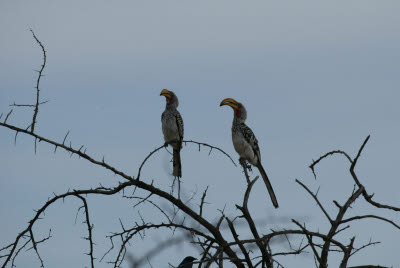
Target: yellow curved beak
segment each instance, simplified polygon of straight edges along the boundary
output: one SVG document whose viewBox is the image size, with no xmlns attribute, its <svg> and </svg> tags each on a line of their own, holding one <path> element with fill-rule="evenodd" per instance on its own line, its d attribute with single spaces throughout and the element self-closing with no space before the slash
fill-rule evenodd
<svg viewBox="0 0 400 268">
<path fill-rule="evenodd" d="M 220 106 L 228 105 L 229 106 L 236 110 L 237 109 L 239 108 L 238 102 L 235 100 L 231 98 L 227 98 L 223 100 L 220 104 Z"/>
<path fill-rule="evenodd" d="M 172 92 L 166 89 L 163 89 L 160 94 L 160 96 L 164 96 L 169 99 L 170 98 L 172 97 Z"/>
</svg>

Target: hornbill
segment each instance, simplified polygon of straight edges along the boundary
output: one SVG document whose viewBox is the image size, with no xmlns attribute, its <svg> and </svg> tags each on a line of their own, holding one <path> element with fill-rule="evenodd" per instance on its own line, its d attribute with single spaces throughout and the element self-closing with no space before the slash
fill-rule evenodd
<svg viewBox="0 0 400 268">
<path fill-rule="evenodd" d="M 272 186 L 264 169 L 261 163 L 261 157 L 260 150 L 258 145 L 258 141 L 253 132 L 245 123 L 247 116 L 247 112 L 244 105 L 231 98 L 226 98 L 220 103 L 220 107 L 221 106 L 227 105 L 233 108 L 234 114 L 233 122 L 232 127 L 232 138 L 234 147 L 237 153 L 239 154 L 241 163 L 244 163 L 243 160 L 247 160 L 249 163 L 258 168 L 261 175 L 267 188 L 272 202 L 275 208 L 278 208 L 278 204 L 277 199 L 273 190 Z"/>
</svg>

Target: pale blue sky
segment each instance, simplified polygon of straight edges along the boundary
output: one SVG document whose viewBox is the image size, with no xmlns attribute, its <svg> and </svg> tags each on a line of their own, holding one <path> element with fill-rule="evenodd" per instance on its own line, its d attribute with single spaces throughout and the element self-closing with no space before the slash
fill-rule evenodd
<svg viewBox="0 0 400 268">
<path fill-rule="evenodd" d="M 33 101 L 36 75 L 34 71 L 41 64 L 41 54 L 28 29 L 33 29 L 46 48 L 48 59 L 41 94 L 49 103 L 41 107 L 37 132 L 41 135 L 60 141 L 70 129 L 69 139 L 78 147 L 85 143 L 89 153 L 100 159 L 104 154 L 107 161 L 130 174 L 135 174 L 140 163 L 147 153 L 162 143 L 160 116 L 164 107 L 164 100 L 158 95 L 162 88 L 173 89 L 180 99 L 179 109 L 185 122 L 185 138 L 208 142 L 220 146 L 236 159 L 230 136 L 232 113 L 227 107 L 220 108 L 218 104 L 224 97 L 233 97 L 245 104 L 248 111 L 248 123 L 259 139 L 265 168 L 269 174 L 280 204 L 279 210 L 273 210 L 262 183 L 258 182 L 250 202 L 257 219 L 268 221 L 271 217 L 300 218 L 313 228 L 323 231 L 329 226 L 312 200 L 293 180 L 297 177 L 315 190 L 321 185 L 320 196 L 332 214 L 336 212 L 332 199 L 343 202 L 352 189 L 347 163 L 337 156 L 324 162 L 317 168 L 318 180 L 314 179 L 308 167 L 312 160 L 331 149 L 344 149 L 353 156 L 367 135 L 372 135 L 357 169 L 361 180 L 377 200 L 399 206 L 398 187 L 399 149 L 400 21 L 398 1 L 251 1 L 125 1 L 2 1 L 0 7 L 0 112 L 7 113 L 12 102 L 24 103 Z M 34 215 L 33 209 L 39 208 L 53 192 L 62 193 L 71 188 L 77 189 L 117 184 L 119 178 L 61 151 L 54 155 L 52 147 L 40 143 L 35 156 L 32 138 L 19 135 L 17 146 L 13 145 L 14 133 L 0 128 L 0 215 L 8 215 L 0 221 L 0 244 L 9 243 Z M 234 204 L 240 202 L 246 185 L 240 171 L 219 153 L 197 152 L 197 147 L 187 145 L 182 154 L 185 192 L 201 191 L 210 184 L 207 218 L 212 219 L 219 215 L 217 210 L 226 204 L 228 216 L 237 215 Z M 53 205 L 35 230 L 39 236 L 52 228 L 53 238 L 39 248 L 48 267 L 88 267 L 87 242 L 81 239 L 87 231 L 84 225 L 74 223 L 76 210 L 80 205 L 76 199 Z M 357 246 L 372 239 L 384 242 L 353 257 L 351 265 L 368 264 L 397 265 L 400 233 L 390 226 L 371 221 L 356 224 L 346 235 L 356 234 Z M 110 244 L 104 235 L 119 230 L 119 217 L 128 225 L 138 220 L 137 210 L 119 196 L 104 199 L 88 198 L 95 227 L 95 257 L 101 257 Z M 144 170 L 144 178 L 167 190 L 170 183 L 168 153 L 162 152 L 155 155 Z M 167 263 L 177 264 L 186 255 L 199 255 L 189 244 L 177 250 L 173 248 L 151 260 L 154 267 L 167 267 Z M 135 240 L 130 251 L 139 256 L 158 239 L 166 238 L 159 232 L 149 233 L 147 241 Z M 8 121 L 25 128 L 31 119 L 31 110 L 17 109 Z M 282 259 L 288 267 L 311 267 L 313 260 L 310 256 Z M 16 261 L 19 267 L 39 266 L 33 252 L 26 252 Z M 360 200 L 354 206 L 361 214 L 377 212 Z M 266 227 L 270 228 L 295 227 L 286 220 Z M 142 215 L 155 221 L 154 211 L 141 210 Z M 379 214 L 394 220 L 399 215 L 379 210 Z M 338 265 L 333 257 L 331 267 Z M 97 267 L 108 267 L 104 262 Z"/>
</svg>

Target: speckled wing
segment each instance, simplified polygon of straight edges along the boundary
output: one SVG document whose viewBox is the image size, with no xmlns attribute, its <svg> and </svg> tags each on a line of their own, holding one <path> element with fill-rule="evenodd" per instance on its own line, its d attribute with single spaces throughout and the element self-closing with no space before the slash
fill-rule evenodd
<svg viewBox="0 0 400 268">
<path fill-rule="evenodd" d="M 239 128 L 243 136 L 247 143 L 249 143 L 255 154 L 258 158 L 257 168 L 258 168 L 265 184 L 267 188 L 272 202 L 275 208 L 278 208 L 278 204 L 277 199 L 267 175 L 261 163 L 261 157 L 257 139 L 252 131 L 248 126 L 243 123 L 240 123 Z"/>
<path fill-rule="evenodd" d="M 184 141 L 183 140 L 184 132 L 184 127 L 183 120 L 179 112 L 179 111 L 176 110 L 175 119 L 176 117 L 176 122 L 178 129 L 179 136 L 180 138 L 180 142 Z"/>
<path fill-rule="evenodd" d="M 243 136 L 246 141 L 252 148 L 255 154 L 258 158 L 259 163 L 261 160 L 260 150 L 258 145 L 258 141 L 251 129 L 244 123 L 240 123 L 239 126 L 239 128 Z"/>
</svg>

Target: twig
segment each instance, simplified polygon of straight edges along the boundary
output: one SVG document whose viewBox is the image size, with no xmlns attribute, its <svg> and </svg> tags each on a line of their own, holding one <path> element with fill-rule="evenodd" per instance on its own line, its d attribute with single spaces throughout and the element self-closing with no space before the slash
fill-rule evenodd
<svg viewBox="0 0 400 268">
<path fill-rule="evenodd" d="M 82 200 L 84 206 L 86 219 L 86 222 L 88 230 L 88 238 L 90 246 L 90 251 L 88 255 L 90 256 L 91 263 L 91 267 L 94 268 L 94 264 L 93 247 L 92 230 L 93 226 L 90 224 L 89 211 L 86 199 L 78 194 L 76 194 L 77 197 Z"/>
<path fill-rule="evenodd" d="M 246 262 L 248 266 L 248 267 L 252 268 L 253 266 L 248 253 L 245 248 L 244 245 L 239 242 L 239 238 L 237 233 L 232 222 L 227 217 L 225 218 L 228 224 L 229 228 L 230 229 L 233 236 L 243 254 L 245 258 Z"/>
<path fill-rule="evenodd" d="M 332 222 L 332 220 L 328 213 L 327 212 L 318 199 L 317 195 L 315 194 L 306 186 L 300 181 L 298 179 L 294 180 L 303 187 L 314 199 L 322 211 L 329 221 L 330 222 Z"/>
<path fill-rule="evenodd" d="M 341 150 L 336 150 L 329 152 L 318 158 L 317 160 L 313 161 L 311 165 L 309 166 L 312 171 L 315 178 L 316 179 L 315 167 L 320 161 L 329 156 L 336 154 L 341 154 L 345 156 L 350 162 L 351 163 L 353 162 L 349 155 L 345 152 Z"/>
<path fill-rule="evenodd" d="M 200 211 L 199 215 L 202 216 L 203 208 L 203 206 L 205 202 L 205 198 L 207 194 L 207 191 L 209 187 L 208 185 L 203 193 L 202 197 L 201 198 Z"/>
<path fill-rule="evenodd" d="M 208 143 L 199 142 L 191 140 L 185 140 L 182 142 L 187 143 L 191 143 L 198 144 L 200 149 L 200 145 L 208 147 L 212 149 L 215 149 L 219 151 L 228 157 L 235 166 L 237 166 L 233 159 L 232 160 L 231 156 L 221 149 L 217 147 L 207 144 Z M 210 152 L 211 154 L 211 149 Z"/>
<path fill-rule="evenodd" d="M 36 102 L 34 111 L 33 120 L 32 118 L 31 132 L 34 133 L 35 123 L 36 125 L 36 120 L 39 109 L 40 102 L 39 99 L 39 95 L 40 89 L 39 84 L 40 86 L 40 80 L 43 75 L 42 74 L 46 64 L 46 52 L 44 47 L 41 42 L 36 36 L 32 29 L 30 29 L 31 32 L 34 38 L 41 48 L 43 53 L 43 65 L 42 63 L 41 68 L 38 72 L 38 76 L 36 84 Z"/>
<path fill-rule="evenodd" d="M 4 123 L 5 125 L 7 121 L 9 116 L 10 116 L 13 111 L 13 109 L 11 109 L 9 113 L 7 115 L 4 121 Z"/>
</svg>

